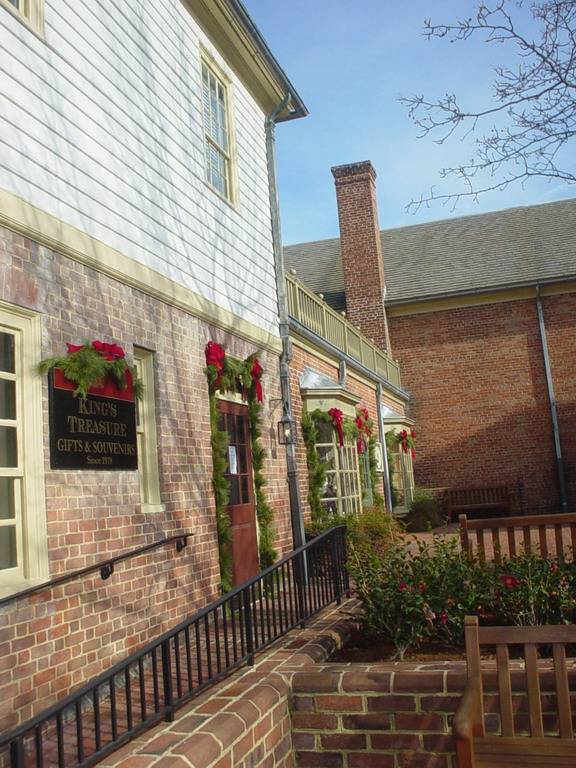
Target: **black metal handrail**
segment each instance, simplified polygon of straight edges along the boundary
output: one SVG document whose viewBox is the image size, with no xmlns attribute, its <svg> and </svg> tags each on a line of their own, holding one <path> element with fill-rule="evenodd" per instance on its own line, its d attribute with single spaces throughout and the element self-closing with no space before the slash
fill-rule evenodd
<svg viewBox="0 0 576 768">
<path fill-rule="evenodd" d="M 297 626 L 304 627 L 306 620 L 333 602 L 339 602 L 349 590 L 346 556 L 345 526 L 338 526 L 317 537 L 244 584 L 225 595 L 33 719 L 0 736 L 0 766 L 9 765 L 13 768 L 84 768 L 93 765 L 106 755 L 163 719 L 171 721 L 176 710 L 192 697 L 243 663 L 253 664 L 254 655 Z"/>
<path fill-rule="evenodd" d="M 95 571 L 100 570 L 101 580 L 106 580 L 114 571 L 116 563 L 138 556 L 145 552 L 176 541 L 176 551 L 180 552 L 186 547 L 188 537 L 193 536 L 193 533 L 188 532 L 172 536 L 141 547 L 131 551 L 69 573 L 64 574 L 49 581 L 38 584 L 0 599 L 0 605 L 26 597 L 37 592 L 57 586 Z"/>
</svg>

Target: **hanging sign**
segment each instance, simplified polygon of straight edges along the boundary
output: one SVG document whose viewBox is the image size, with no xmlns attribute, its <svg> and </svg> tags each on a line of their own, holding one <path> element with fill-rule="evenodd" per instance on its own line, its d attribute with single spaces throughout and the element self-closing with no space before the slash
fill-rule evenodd
<svg viewBox="0 0 576 768">
<path fill-rule="evenodd" d="M 137 454 L 136 409 L 130 371 L 126 372 L 128 386 L 121 390 L 112 377 L 107 377 L 102 387 L 91 387 L 85 399 L 73 396 L 75 385 L 65 377 L 62 371 L 56 368 L 51 371 L 49 380 L 50 408 L 50 461 L 52 469 L 121 470 L 134 470 L 138 468 Z"/>
</svg>

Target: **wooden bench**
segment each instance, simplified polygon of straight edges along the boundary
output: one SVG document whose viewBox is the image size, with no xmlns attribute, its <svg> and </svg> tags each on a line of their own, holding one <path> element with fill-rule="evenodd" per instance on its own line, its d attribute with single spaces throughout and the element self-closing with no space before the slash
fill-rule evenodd
<svg viewBox="0 0 576 768">
<path fill-rule="evenodd" d="M 469 520 L 465 514 L 459 515 L 460 537 L 462 551 L 471 554 L 476 551 L 482 563 L 488 558 L 500 562 L 503 554 L 513 556 L 522 550 L 526 552 L 538 552 L 543 555 L 559 556 L 571 552 L 576 552 L 576 513 L 496 518 Z"/>
<path fill-rule="evenodd" d="M 465 618 L 467 681 L 453 720 L 453 728 L 458 768 L 510 768 L 576 766 L 576 740 L 574 736 L 570 695 L 576 692 L 576 670 L 573 660 L 566 660 L 565 645 L 576 642 L 576 626 L 533 626 L 479 627 L 477 616 Z M 496 662 L 486 662 L 492 669 L 483 671 L 480 656 L 480 645 L 496 646 Z M 523 662 L 510 661 L 509 646 L 521 644 L 525 653 Z M 538 660 L 537 649 L 541 644 L 552 648 L 552 659 Z M 492 690 L 496 689 L 496 701 Z"/>
<path fill-rule="evenodd" d="M 456 514 L 485 510 L 499 510 L 505 513 L 510 513 L 515 499 L 521 500 L 520 486 L 498 485 L 494 486 L 455 488 L 447 488 L 447 511 L 448 517 L 451 521 Z"/>
</svg>

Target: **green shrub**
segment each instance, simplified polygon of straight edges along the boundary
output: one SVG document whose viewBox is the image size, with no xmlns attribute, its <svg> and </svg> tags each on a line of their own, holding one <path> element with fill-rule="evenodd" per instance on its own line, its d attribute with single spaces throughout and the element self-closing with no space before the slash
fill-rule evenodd
<svg viewBox="0 0 576 768">
<path fill-rule="evenodd" d="M 458 539 L 435 535 L 432 543 L 415 542 L 413 538 L 396 531 L 386 539 L 386 546 L 375 546 L 366 535 L 357 540 L 349 535 L 349 569 L 361 606 L 359 617 L 360 628 L 378 640 L 395 645 L 397 658 L 402 659 L 407 648 L 425 640 L 435 639 L 451 645 L 464 645 L 464 616 L 478 615 L 481 623 L 505 625 L 516 624 L 572 623 L 576 621 L 576 565 L 563 557 L 555 560 L 536 554 L 522 553 L 515 557 L 504 558 L 501 564 L 482 564 L 478 559 L 461 552 Z"/>
<path fill-rule="evenodd" d="M 575 623 L 576 619 L 576 600 L 574 596 L 576 584 L 576 570 L 572 562 L 568 562 L 564 556 L 557 559 L 548 558 L 535 553 L 523 553 L 513 557 L 503 557 L 501 564 L 494 567 L 494 587 L 491 601 L 487 601 L 486 610 L 492 613 L 497 623 L 527 625 Z"/>
<path fill-rule="evenodd" d="M 306 539 L 309 540 L 335 526 L 342 525 L 347 525 L 347 536 L 349 541 L 354 541 L 357 547 L 372 548 L 376 554 L 380 554 L 384 551 L 389 541 L 400 535 L 403 530 L 402 525 L 392 516 L 376 507 L 364 508 L 360 515 L 328 515 L 306 522 L 305 527 Z"/>
<path fill-rule="evenodd" d="M 409 508 L 409 511 L 404 520 L 407 530 L 414 533 L 421 532 L 425 532 L 431 529 L 436 528 L 444 524 L 445 520 L 443 516 L 438 502 L 434 495 L 425 488 L 415 487 L 413 493 L 413 498 Z"/>
</svg>

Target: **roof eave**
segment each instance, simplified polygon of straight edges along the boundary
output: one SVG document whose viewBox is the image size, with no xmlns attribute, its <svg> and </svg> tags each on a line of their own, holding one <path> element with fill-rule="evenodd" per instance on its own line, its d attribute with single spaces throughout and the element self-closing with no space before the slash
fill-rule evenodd
<svg viewBox="0 0 576 768">
<path fill-rule="evenodd" d="M 306 116 L 308 111 L 304 103 L 270 49 L 240 0 L 185 0 L 191 12 L 214 42 L 226 51 L 227 57 L 235 72 L 239 76 L 267 114 L 273 111 L 286 95 L 290 93 L 290 99 L 284 109 L 276 118 L 276 122 L 280 122 Z"/>
</svg>

